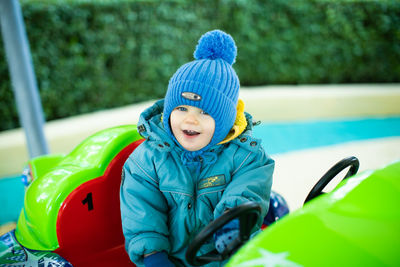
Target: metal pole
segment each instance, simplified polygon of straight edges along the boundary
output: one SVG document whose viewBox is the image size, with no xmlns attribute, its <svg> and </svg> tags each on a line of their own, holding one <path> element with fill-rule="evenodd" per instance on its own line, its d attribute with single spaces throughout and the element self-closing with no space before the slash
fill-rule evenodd
<svg viewBox="0 0 400 267">
<path fill-rule="evenodd" d="M 20 5 L 18 0 L 0 0 L 0 20 L 3 38 L 12 84 L 13 91 L 16 101 L 20 122 L 25 132 L 30 158 L 49 153 L 43 129 L 44 117 L 40 97 L 38 90 L 30 52 L 29 45 L 25 29 Z"/>
</svg>

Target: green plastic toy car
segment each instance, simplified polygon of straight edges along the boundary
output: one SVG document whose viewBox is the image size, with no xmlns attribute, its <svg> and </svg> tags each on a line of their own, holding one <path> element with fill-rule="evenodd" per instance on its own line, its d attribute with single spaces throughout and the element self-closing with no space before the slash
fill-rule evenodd
<svg viewBox="0 0 400 267">
<path fill-rule="evenodd" d="M 226 266 L 234 267 L 245 266 L 383 266 L 400 266 L 400 162 L 395 162 L 386 167 L 377 170 L 364 172 L 344 180 L 331 192 L 316 198 L 305 204 L 304 207 L 288 215 L 261 233 L 243 247 L 234 255 Z"/>
</svg>

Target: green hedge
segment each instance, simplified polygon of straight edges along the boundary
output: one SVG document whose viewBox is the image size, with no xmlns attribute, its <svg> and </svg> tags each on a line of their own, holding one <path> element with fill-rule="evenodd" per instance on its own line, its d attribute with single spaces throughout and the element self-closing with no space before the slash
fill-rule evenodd
<svg viewBox="0 0 400 267">
<path fill-rule="evenodd" d="M 122 106 L 149 99 L 163 97 L 169 78 L 180 65 L 192 59 L 192 54 L 198 39 L 204 32 L 217 28 L 227 31 L 234 37 L 238 47 L 238 57 L 234 66 L 241 80 L 241 84 L 246 86 L 276 84 L 396 82 L 400 82 L 400 1 L 307 1 L 267 0 L 251 1 L 246 0 L 194 1 L 90 1 L 86 0 L 44 1 L 25 0 L 21 3 L 46 120 L 50 120 L 112 107 Z M 0 131 L 19 126 L 3 49 L 0 45 L 0 112 L 2 116 Z"/>
</svg>

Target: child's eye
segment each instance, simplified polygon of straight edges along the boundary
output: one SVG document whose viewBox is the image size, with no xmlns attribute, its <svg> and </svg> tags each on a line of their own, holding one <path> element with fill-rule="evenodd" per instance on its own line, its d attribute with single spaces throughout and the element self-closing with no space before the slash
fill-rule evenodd
<svg viewBox="0 0 400 267">
<path fill-rule="evenodd" d="M 181 106 L 179 107 L 175 108 L 180 111 L 187 111 L 187 108 Z"/>
<path fill-rule="evenodd" d="M 208 113 L 202 110 L 200 113 L 204 115 L 210 115 Z"/>
</svg>

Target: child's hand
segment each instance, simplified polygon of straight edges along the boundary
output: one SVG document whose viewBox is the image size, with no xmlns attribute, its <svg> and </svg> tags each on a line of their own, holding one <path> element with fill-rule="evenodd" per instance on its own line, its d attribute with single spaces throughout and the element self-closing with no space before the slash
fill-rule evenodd
<svg viewBox="0 0 400 267">
<path fill-rule="evenodd" d="M 166 267 L 174 267 L 174 265 L 168 258 L 168 256 L 166 252 L 162 251 L 163 252 L 157 252 L 144 257 L 144 263 L 145 267 L 157 267 L 161 266 Z"/>
<path fill-rule="evenodd" d="M 219 253 L 221 253 L 225 250 L 229 243 L 230 243 L 239 236 L 239 221 L 238 219 L 234 219 L 224 226 L 214 234 L 215 245 L 216 249 Z"/>
</svg>

